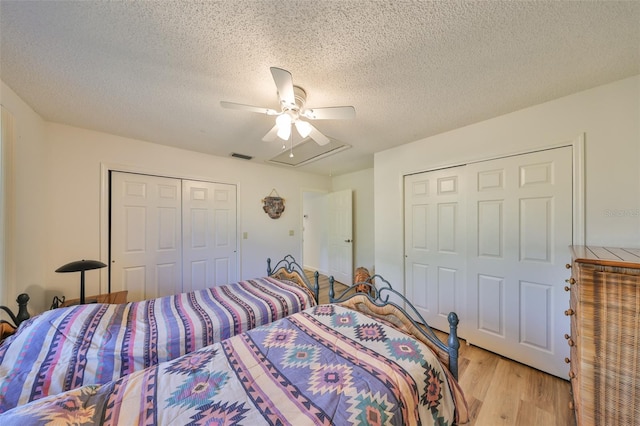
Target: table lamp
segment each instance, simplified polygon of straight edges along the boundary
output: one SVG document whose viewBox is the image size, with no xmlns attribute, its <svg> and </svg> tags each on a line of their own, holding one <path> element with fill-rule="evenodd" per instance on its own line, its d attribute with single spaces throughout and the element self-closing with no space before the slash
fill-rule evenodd
<svg viewBox="0 0 640 426">
<path fill-rule="evenodd" d="M 55 272 L 63 273 L 68 272 L 81 272 L 80 293 L 80 304 L 85 304 L 85 271 L 88 270 L 98 269 L 108 266 L 100 261 L 94 260 L 86 260 L 82 259 L 84 260 L 74 261 L 66 264 L 58 268 Z"/>
</svg>

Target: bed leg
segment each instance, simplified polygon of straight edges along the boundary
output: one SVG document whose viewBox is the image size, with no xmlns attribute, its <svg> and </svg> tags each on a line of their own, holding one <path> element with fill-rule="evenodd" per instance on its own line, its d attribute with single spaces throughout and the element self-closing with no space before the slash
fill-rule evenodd
<svg viewBox="0 0 640 426">
<path fill-rule="evenodd" d="M 334 289 L 334 278 L 333 276 L 329 276 L 329 294 L 328 292 L 329 298 L 329 303 L 333 303 L 334 301 L 335 292 Z"/>
<path fill-rule="evenodd" d="M 319 302 L 319 272 L 316 270 L 314 273 L 314 277 L 315 283 L 314 281 L 314 286 L 313 290 L 317 305 Z"/>
<path fill-rule="evenodd" d="M 460 343 L 457 334 L 457 328 L 459 321 L 457 314 L 451 311 L 448 316 L 448 320 L 450 327 L 450 331 L 448 340 L 449 354 L 450 361 L 449 362 L 449 367 L 450 371 L 456 380 L 458 379 L 458 358 Z"/>
</svg>

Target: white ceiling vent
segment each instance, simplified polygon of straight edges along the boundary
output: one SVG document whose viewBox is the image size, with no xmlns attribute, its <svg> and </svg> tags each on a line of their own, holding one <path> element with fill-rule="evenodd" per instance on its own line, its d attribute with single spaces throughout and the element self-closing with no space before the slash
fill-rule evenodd
<svg viewBox="0 0 640 426">
<path fill-rule="evenodd" d="M 331 139 L 329 143 L 324 145 L 320 145 L 310 138 L 306 138 L 296 145 L 292 149 L 288 148 L 284 150 L 278 155 L 268 161 L 275 164 L 284 165 L 295 167 L 301 166 L 347 149 L 352 146 Z M 293 152 L 293 157 L 290 156 Z"/>
</svg>

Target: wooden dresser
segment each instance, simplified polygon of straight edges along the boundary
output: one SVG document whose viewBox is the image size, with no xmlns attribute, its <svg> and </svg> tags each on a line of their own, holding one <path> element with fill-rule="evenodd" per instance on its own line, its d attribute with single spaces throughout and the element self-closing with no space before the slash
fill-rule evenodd
<svg viewBox="0 0 640 426">
<path fill-rule="evenodd" d="M 640 424 L 640 249 L 628 249 L 588 246 L 572 246 L 572 253 L 571 276 L 565 289 L 570 292 L 570 307 L 564 314 L 571 316 L 571 332 L 565 336 L 570 346 L 570 374 L 576 421 L 579 426 L 586 425 L 618 426 Z"/>
</svg>

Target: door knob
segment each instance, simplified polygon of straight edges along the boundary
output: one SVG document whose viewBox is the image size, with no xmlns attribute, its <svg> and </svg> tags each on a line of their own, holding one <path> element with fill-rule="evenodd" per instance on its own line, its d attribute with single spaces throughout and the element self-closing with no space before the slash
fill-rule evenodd
<svg viewBox="0 0 640 426">
<path fill-rule="evenodd" d="M 349 243 L 353 241 L 350 239 L 346 239 L 348 240 L 343 240 L 347 243 Z"/>
</svg>

